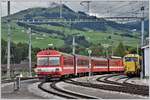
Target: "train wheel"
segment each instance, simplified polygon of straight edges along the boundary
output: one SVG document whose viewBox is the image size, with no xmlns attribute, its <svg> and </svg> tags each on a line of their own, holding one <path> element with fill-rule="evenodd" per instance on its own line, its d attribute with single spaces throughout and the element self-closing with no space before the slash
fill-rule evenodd
<svg viewBox="0 0 150 100">
<path fill-rule="evenodd" d="M 136 76 L 139 77 L 140 77 L 140 70 L 138 69 L 136 73 Z"/>
<path fill-rule="evenodd" d="M 132 73 L 130 73 L 125 74 L 129 77 L 133 76 L 130 74 Z"/>
</svg>

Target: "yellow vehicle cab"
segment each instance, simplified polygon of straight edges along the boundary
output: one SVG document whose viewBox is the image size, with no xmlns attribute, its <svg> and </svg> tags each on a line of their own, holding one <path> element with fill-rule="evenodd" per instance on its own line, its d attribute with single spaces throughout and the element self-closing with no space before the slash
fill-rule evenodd
<svg viewBox="0 0 150 100">
<path fill-rule="evenodd" d="M 140 56 L 137 54 L 126 54 L 128 55 L 124 56 L 123 60 L 124 60 L 125 74 L 128 74 L 126 75 L 130 76 L 133 75 L 131 76 L 138 75 L 139 77 L 140 71 Z"/>
</svg>

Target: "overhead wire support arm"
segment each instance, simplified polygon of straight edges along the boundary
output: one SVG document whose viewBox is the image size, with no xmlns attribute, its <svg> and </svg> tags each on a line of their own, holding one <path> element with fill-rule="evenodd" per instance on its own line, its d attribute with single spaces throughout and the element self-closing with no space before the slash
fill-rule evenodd
<svg viewBox="0 0 150 100">
<path fill-rule="evenodd" d="M 18 20 L 17 22 L 24 23 L 37 24 L 41 24 L 55 22 L 64 22 L 68 23 L 72 22 L 70 23 L 84 22 L 101 22 L 102 20 L 100 19 L 127 19 L 125 20 L 132 19 L 140 19 L 143 17 L 139 16 L 140 17 L 136 16 L 136 17 L 122 16 L 112 17 L 107 16 L 109 17 L 105 16 L 107 17 L 100 17 L 97 19 L 74 19 L 70 20 L 72 19 L 68 20 L 64 19 L 61 18 L 61 20 L 59 20 L 60 18 L 58 18 L 54 20 L 53 19 L 48 21 L 47 20 L 43 21 L 33 21 L 35 22 L 31 21 L 26 21 L 20 20 L 22 21 Z"/>
</svg>

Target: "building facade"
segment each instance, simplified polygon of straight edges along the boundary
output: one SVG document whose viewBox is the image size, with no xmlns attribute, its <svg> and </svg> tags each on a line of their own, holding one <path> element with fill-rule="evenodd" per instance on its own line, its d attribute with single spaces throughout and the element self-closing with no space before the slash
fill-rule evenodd
<svg viewBox="0 0 150 100">
<path fill-rule="evenodd" d="M 149 77 L 149 72 L 150 68 L 149 70 L 150 64 L 150 60 L 149 62 L 150 58 L 149 47 L 149 45 L 144 46 L 142 47 L 143 55 L 143 76 L 145 77 Z"/>
</svg>

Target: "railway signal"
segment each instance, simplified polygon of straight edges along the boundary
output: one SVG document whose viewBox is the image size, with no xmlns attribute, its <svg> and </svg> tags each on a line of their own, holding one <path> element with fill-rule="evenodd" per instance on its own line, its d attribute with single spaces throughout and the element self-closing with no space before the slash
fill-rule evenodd
<svg viewBox="0 0 150 100">
<path fill-rule="evenodd" d="M 88 49 L 89 59 L 89 79 L 91 75 L 91 56 L 92 50 Z"/>
</svg>

